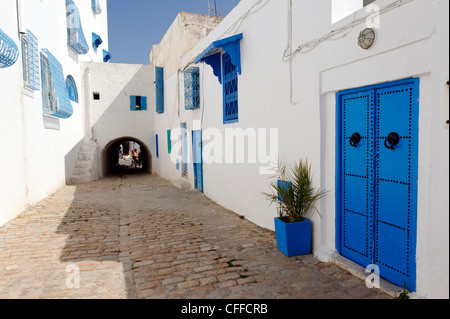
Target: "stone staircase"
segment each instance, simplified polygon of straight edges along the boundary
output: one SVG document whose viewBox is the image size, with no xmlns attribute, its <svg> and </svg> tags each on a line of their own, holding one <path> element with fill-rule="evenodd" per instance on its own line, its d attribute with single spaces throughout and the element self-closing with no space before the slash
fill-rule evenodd
<svg viewBox="0 0 450 319">
<path fill-rule="evenodd" d="M 74 173 L 71 177 L 71 184 L 83 184 L 95 181 L 99 178 L 98 170 L 97 153 L 97 144 L 95 140 L 91 139 L 83 139 L 80 149 L 78 153 L 78 157 Z"/>
</svg>

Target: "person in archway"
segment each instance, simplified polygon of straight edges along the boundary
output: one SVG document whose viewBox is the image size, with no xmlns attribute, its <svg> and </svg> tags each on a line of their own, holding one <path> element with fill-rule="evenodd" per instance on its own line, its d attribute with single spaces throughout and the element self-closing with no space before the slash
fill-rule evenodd
<svg viewBox="0 0 450 319">
<path fill-rule="evenodd" d="M 135 168 L 137 167 L 139 161 L 138 152 L 137 154 L 137 149 L 135 148 L 132 153 L 132 158 L 133 160 L 132 167 Z"/>
</svg>

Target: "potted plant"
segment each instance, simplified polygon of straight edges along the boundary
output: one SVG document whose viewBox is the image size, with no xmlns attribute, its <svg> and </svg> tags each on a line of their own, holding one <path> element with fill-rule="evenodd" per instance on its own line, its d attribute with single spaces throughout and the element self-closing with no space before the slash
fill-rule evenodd
<svg viewBox="0 0 450 319">
<path fill-rule="evenodd" d="M 276 171 L 277 180 L 270 184 L 275 193 L 263 193 L 271 204 L 278 204 L 278 216 L 275 220 L 275 229 L 278 249 L 288 257 L 311 254 L 311 221 L 307 218 L 316 212 L 319 213 L 315 205 L 316 201 L 325 196 L 328 191 L 322 191 L 313 187 L 312 182 L 311 166 L 305 161 L 301 160 L 290 167 L 290 174 L 288 174 L 286 165 L 282 163 L 278 164 Z"/>
</svg>

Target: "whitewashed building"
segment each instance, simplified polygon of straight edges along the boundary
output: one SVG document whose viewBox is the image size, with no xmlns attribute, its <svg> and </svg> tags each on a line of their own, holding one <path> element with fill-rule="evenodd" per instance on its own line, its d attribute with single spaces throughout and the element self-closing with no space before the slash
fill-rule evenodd
<svg viewBox="0 0 450 319">
<path fill-rule="evenodd" d="M 84 120 L 88 114 L 85 110 L 81 62 L 91 62 L 102 63 L 109 60 L 107 14 L 107 0 L 86 1 L 82 0 L 53 0 L 47 1 L 3 0 L 0 12 L 0 136 L 6 140 L 15 142 L 5 144 L 0 161 L 2 186 L 0 186 L 0 225 L 15 217 L 29 205 L 34 204 L 54 192 L 64 184 L 69 183 L 77 165 L 78 153 L 82 140 L 88 135 Z"/>
<path fill-rule="evenodd" d="M 315 186 L 331 192 L 317 204 L 321 215 L 313 215 L 313 253 L 322 260 L 335 262 L 364 275 L 366 266 L 377 265 L 381 278 L 399 287 L 405 283 L 418 297 L 449 298 L 449 152 L 448 119 L 449 1 L 429 0 L 326 1 L 288 0 L 244 0 L 224 19 L 181 12 L 158 45 L 153 46 L 149 65 L 104 64 L 108 59 L 106 1 L 98 1 L 104 12 L 97 14 L 89 1 L 73 0 L 79 11 L 89 51 L 81 54 L 86 47 L 67 44 L 66 4 L 57 0 L 21 5 L 23 1 L 6 0 L 6 10 L 0 12 L 0 28 L 18 47 L 18 61 L 0 71 L 0 133 L 16 141 L 14 150 L 3 150 L 0 164 L 11 169 L 2 171 L 1 201 L 0 226 L 65 183 L 90 181 L 107 175 L 116 163 L 111 160 L 122 142 L 133 141 L 139 144 L 146 155 L 144 172 L 157 174 L 183 188 L 196 188 L 214 201 L 262 227 L 273 230 L 276 207 L 269 205 L 262 193 L 270 191 L 270 166 L 279 159 L 289 164 L 306 158 L 312 165 Z M 44 65 L 49 52 L 61 63 L 65 80 L 70 74 L 78 88 L 78 103 L 73 101 L 59 114 L 46 114 L 41 92 L 26 88 L 20 43 L 27 33 L 29 29 L 38 40 L 38 51 L 44 53 Z M 67 85 L 67 100 L 71 97 L 73 85 Z M 4 55 L 5 64 L 17 57 Z M 40 21 L 55 22 L 51 29 Z M 104 42 L 95 50 L 99 36 Z"/>
<path fill-rule="evenodd" d="M 448 2 L 423 0 L 330 1 L 243 0 L 222 22 L 179 60 L 178 53 L 153 49 L 150 60 L 156 67 L 156 96 L 155 137 L 158 141 L 153 164 L 154 172 L 183 187 L 187 184 L 204 192 L 206 196 L 262 227 L 273 229 L 276 207 L 270 207 L 261 193 L 270 191 L 267 170 L 271 160 L 279 158 L 289 163 L 307 158 L 312 165 L 315 186 L 331 191 L 319 204 L 321 216 L 313 215 L 313 252 L 322 260 L 334 261 L 362 272 L 372 263 L 378 266 L 381 277 L 401 288 L 404 283 L 419 296 L 448 298 L 449 248 L 448 213 L 449 209 L 448 88 Z M 186 35 L 186 30 L 169 30 L 166 38 L 174 37 L 174 31 Z"/>
</svg>

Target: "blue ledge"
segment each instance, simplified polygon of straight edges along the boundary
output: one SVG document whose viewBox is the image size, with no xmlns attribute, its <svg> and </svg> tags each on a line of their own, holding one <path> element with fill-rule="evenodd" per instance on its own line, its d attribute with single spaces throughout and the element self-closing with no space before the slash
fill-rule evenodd
<svg viewBox="0 0 450 319">
<path fill-rule="evenodd" d="M 221 68 L 221 53 L 226 52 L 230 55 L 232 64 L 236 67 L 239 74 L 241 74 L 241 66 L 240 45 L 240 41 L 243 37 L 242 33 L 220 40 L 214 42 L 197 57 L 194 61 L 194 63 L 205 62 L 213 68 L 214 75 L 218 77 L 220 83 L 222 83 Z"/>
</svg>

